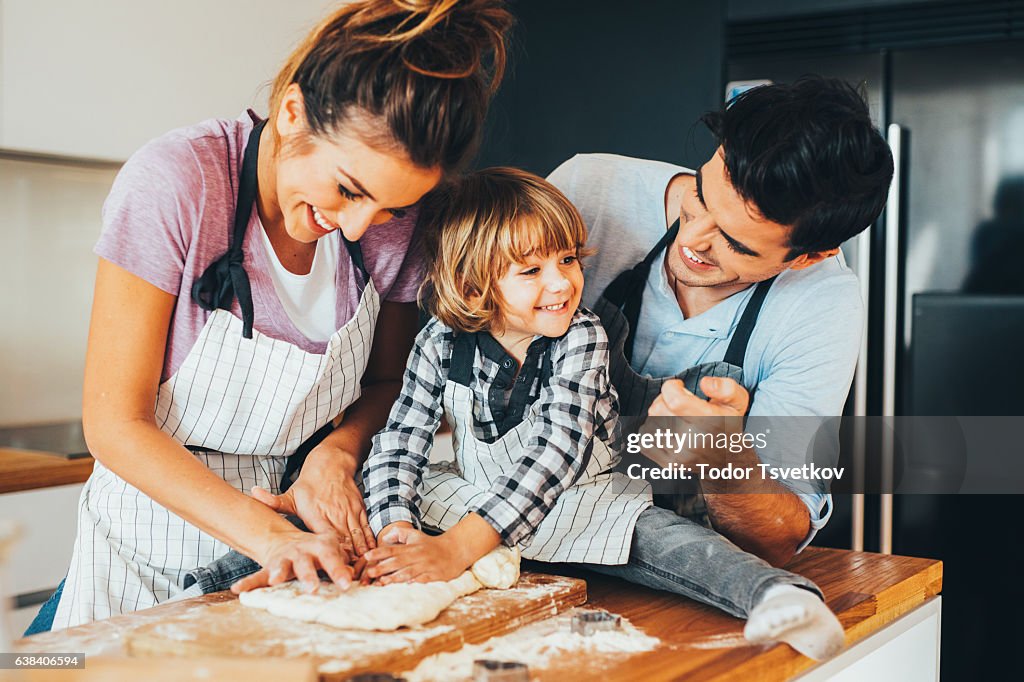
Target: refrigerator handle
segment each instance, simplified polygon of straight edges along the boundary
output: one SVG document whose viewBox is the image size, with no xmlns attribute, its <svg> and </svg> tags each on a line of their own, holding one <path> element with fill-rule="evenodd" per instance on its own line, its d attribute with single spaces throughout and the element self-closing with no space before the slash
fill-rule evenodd
<svg viewBox="0 0 1024 682">
<path fill-rule="evenodd" d="M 864 487 L 866 464 L 866 453 L 868 370 L 868 324 L 864 324 L 854 379 L 853 430 L 853 486 L 852 503 L 851 548 L 856 551 L 864 551 L 865 517 L 865 502 Z M 857 250 L 857 259 L 856 268 L 864 310 L 864 321 L 870 320 L 871 242 L 871 228 L 862 231 L 856 238 Z"/>
<path fill-rule="evenodd" d="M 893 530 L 893 494 L 895 434 L 896 391 L 898 344 L 901 335 L 898 330 L 899 286 L 901 191 L 903 184 L 902 172 L 903 128 L 897 124 L 889 124 L 887 131 L 887 139 L 893 156 L 894 173 L 885 210 L 884 316 L 882 422 L 889 421 L 888 428 L 882 428 L 881 459 L 880 531 L 880 552 L 891 555 Z"/>
</svg>

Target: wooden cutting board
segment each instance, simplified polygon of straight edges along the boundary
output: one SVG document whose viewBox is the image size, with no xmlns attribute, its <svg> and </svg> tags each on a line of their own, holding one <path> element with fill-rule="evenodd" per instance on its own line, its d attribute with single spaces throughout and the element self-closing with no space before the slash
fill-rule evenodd
<svg viewBox="0 0 1024 682">
<path fill-rule="evenodd" d="M 261 610 L 244 607 L 227 592 L 222 602 L 142 626 L 126 635 L 126 648 L 132 656 L 174 656 L 197 657 L 223 656 L 296 658 L 311 661 L 319 668 L 321 681 L 340 681 L 363 672 L 409 670 L 425 657 L 440 652 L 457 650 L 465 643 L 477 643 L 586 602 L 586 583 L 581 579 L 524 572 L 516 587 L 509 590 L 481 590 L 458 600 L 433 621 L 421 626 L 390 632 L 372 632 L 341 629 L 282 618 Z"/>
</svg>

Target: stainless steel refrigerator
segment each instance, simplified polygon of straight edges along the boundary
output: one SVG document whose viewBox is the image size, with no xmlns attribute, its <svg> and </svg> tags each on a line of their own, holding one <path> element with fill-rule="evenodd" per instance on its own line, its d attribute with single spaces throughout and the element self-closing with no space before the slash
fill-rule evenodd
<svg viewBox="0 0 1024 682">
<path fill-rule="evenodd" d="M 869 321 L 847 413 L 851 415 L 1024 415 L 1024 145 L 1024 3 L 989 3 L 960 3 L 964 12 L 870 12 L 731 24 L 727 44 L 727 81 L 790 81 L 809 73 L 841 78 L 865 86 L 874 119 L 890 141 L 899 168 L 883 218 L 843 248 L 848 261 L 860 277 Z M 817 542 L 833 546 L 932 557 L 944 560 L 942 679 L 982 679 L 1005 673 L 1016 644 L 1024 637 L 1024 621 L 1008 612 L 1024 595 L 1017 576 L 1024 561 L 1024 534 L 1017 520 L 1024 518 L 1024 495 L 844 495 L 836 499 L 836 514 Z M 847 433 L 844 426 L 844 448 L 860 458 L 860 470 L 892 476 L 892 443 L 865 433 Z M 982 4 L 1010 11 L 977 17 Z M 1021 446 L 1006 456 L 1021 457 Z"/>
</svg>

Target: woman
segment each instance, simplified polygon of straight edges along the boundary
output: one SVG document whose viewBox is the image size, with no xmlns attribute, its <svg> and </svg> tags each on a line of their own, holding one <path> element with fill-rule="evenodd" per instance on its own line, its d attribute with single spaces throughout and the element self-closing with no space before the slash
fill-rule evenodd
<svg viewBox="0 0 1024 682">
<path fill-rule="evenodd" d="M 275 80 L 266 122 L 249 113 L 234 121 L 215 120 L 172 132 L 142 147 L 123 168 L 106 203 L 86 367 L 83 415 L 86 440 L 98 463 L 80 498 L 78 535 L 68 577 L 56 596 L 55 629 L 154 605 L 181 592 L 182 575 L 233 548 L 280 572 L 311 582 L 320 568 L 342 586 L 352 580 L 350 549 L 358 555 L 375 545 L 353 477 L 400 389 L 402 369 L 416 329 L 415 295 L 422 263 L 411 246 L 417 202 L 444 177 L 463 166 L 477 146 L 490 96 L 504 71 L 504 34 L 512 20 L 496 0 L 367 0 L 340 7 L 299 45 Z M 317 433 L 295 485 L 278 496 L 288 457 Z M 299 531 L 278 512 L 297 513 L 313 532 Z"/>
</svg>

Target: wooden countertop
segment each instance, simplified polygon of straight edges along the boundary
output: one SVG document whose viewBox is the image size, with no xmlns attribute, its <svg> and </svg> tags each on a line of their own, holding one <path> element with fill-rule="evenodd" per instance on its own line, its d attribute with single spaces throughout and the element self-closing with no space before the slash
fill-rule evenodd
<svg viewBox="0 0 1024 682">
<path fill-rule="evenodd" d="M 16 492 L 53 486 L 81 483 L 87 480 L 92 471 L 94 460 L 90 457 L 71 459 L 39 451 L 8 448 L 0 448 L 0 493 Z"/>
<path fill-rule="evenodd" d="M 678 680 L 716 682 L 756 680 L 770 682 L 787 680 L 817 664 L 782 644 L 771 648 L 751 646 L 707 648 L 742 638 L 742 622 L 710 607 L 666 593 L 629 585 L 611 578 L 588 577 L 588 604 L 627 616 L 634 625 L 663 641 L 663 646 L 650 653 L 632 657 L 602 676 L 604 680 Z M 836 613 L 845 629 L 847 645 L 852 645 L 941 593 L 942 586 L 942 563 L 935 560 L 810 547 L 785 567 L 814 581 L 823 590 L 828 604 Z M 544 680 L 572 679 L 570 669 L 552 667 L 544 674 Z"/>
<path fill-rule="evenodd" d="M 663 640 L 655 651 L 626 655 L 617 666 L 591 669 L 584 656 L 567 656 L 541 670 L 531 669 L 535 679 L 559 681 L 596 678 L 608 681 L 628 680 L 647 681 L 681 679 L 708 682 L 751 680 L 782 681 L 816 665 L 783 644 L 770 648 L 742 644 L 742 622 L 719 611 L 675 595 L 659 592 L 587 572 L 563 571 L 587 578 L 590 606 L 622 614 L 645 633 Z M 942 562 L 933 560 L 811 547 L 805 550 L 787 568 L 812 579 L 821 587 L 846 630 L 847 644 L 852 644 L 893 621 L 942 591 Z M 96 651 L 101 644 L 105 654 L 123 655 L 125 634 L 137 628 L 200 606 L 204 608 L 233 597 L 223 592 L 188 601 L 164 605 L 60 632 L 39 635 L 18 641 L 16 648 L 24 652 Z"/>
</svg>

